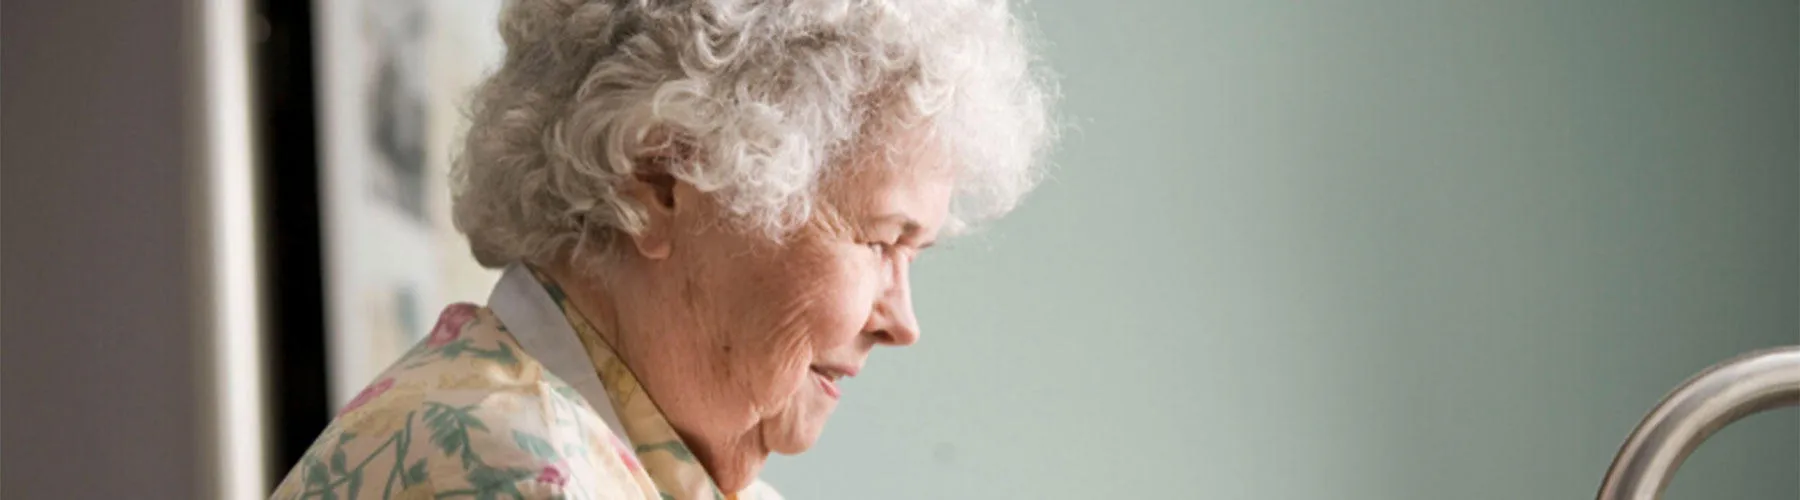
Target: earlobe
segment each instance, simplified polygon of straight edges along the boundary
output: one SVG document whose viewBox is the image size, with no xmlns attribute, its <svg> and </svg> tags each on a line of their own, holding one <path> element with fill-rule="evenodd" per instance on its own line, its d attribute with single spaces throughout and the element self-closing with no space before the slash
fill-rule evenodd
<svg viewBox="0 0 1800 500">
<path fill-rule="evenodd" d="M 674 221 L 669 211 L 657 206 L 646 204 L 646 215 L 643 226 L 635 234 L 630 236 L 635 249 L 642 257 L 653 260 L 658 260 L 668 257 L 672 242 L 670 237 L 674 232 L 671 227 Z"/>
<path fill-rule="evenodd" d="M 656 203 L 654 200 L 640 200 L 645 210 L 645 216 L 642 224 L 637 233 L 631 236 L 634 245 L 641 256 L 654 260 L 665 258 L 669 255 L 676 221 L 672 207 Z"/>
<path fill-rule="evenodd" d="M 640 255 L 651 260 L 660 260 L 669 257 L 671 245 L 668 238 L 660 236 L 667 231 L 656 231 L 646 228 L 643 234 L 634 237 L 634 243 Z"/>
<path fill-rule="evenodd" d="M 675 191 L 681 182 L 673 176 L 663 172 L 663 165 L 655 165 L 647 172 L 642 172 L 634 176 L 626 194 L 634 199 L 644 210 L 643 226 L 632 237 L 633 243 L 640 255 L 653 260 L 666 258 L 670 253 L 674 228 L 678 221 Z"/>
</svg>

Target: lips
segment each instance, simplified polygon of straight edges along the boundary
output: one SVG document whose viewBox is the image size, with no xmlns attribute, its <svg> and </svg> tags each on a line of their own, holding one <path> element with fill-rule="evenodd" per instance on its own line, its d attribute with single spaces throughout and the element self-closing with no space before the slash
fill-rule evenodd
<svg viewBox="0 0 1800 500">
<path fill-rule="evenodd" d="M 839 398 L 841 393 L 837 383 L 840 379 L 855 375 L 855 369 L 828 365 L 815 365 L 809 368 L 825 394 L 835 400 Z"/>
</svg>

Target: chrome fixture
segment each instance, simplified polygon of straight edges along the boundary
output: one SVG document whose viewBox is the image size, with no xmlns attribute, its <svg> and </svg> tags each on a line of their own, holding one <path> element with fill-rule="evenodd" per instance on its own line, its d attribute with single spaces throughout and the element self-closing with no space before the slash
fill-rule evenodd
<svg viewBox="0 0 1800 500">
<path fill-rule="evenodd" d="M 1643 419 L 1620 449 L 1604 480 L 1597 498 L 1601 500 L 1653 500 L 1659 498 L 1676 470 L 1693 450 L 1717 430 L 1751 414 L 1783 406 L 1800 405 L 1800 345 L 1749 353 L 1706 369 L 1688 380 L 1674 390 Z"/>
</svg>

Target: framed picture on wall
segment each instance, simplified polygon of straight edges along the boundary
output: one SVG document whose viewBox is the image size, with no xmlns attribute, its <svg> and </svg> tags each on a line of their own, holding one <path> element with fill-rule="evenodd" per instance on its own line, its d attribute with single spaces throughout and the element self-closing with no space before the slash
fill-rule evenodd
<svg viewBox="0 0 1800 500">
<path fill-rule="evenodd" d="M 500 0 L 441 2 L 418 0 L 320 0 L 315 34 L 320 108 L 321 194 L 331 402 L 339 407 L 428 332 L 441 308 L 457 301 L 483 302 L 498 273 L 478 267 L 450 220 L 450 171 L 464 124 L 466 96 L 499 61 L 504 51 L 497 30 Z"/>
</svg>

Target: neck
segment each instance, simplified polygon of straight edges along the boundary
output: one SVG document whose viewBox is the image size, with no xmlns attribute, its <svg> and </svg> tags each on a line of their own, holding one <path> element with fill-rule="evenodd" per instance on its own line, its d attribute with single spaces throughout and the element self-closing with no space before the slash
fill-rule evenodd
<svg viewBox="0 0 1800 500">
<path fill-rule="evenodd" d="M 666 387 L 685 387 L 706 379 L 692 372 L 693 364 L 681 352 L 704 348 L 694 344 L 700 339 L 671 333 L 682 330 L 678 325 L 653 321 L 670 304 L 679 303 L 680 299 L 666 297 L 655 287 L 626 270 L 618 275 L 600 278 L 563 266 L 544 270 L 565 293 L 570 303 L 593 328 L 598 337 L 633 374 L 721 491 L 728 493 L 740 491 L 750 485 L 766 458 L 759 435 L 753 427 L 750 432 L 715 435 L 700 431 L 709 416 L 681 414 L 683 408 L 712 406 L 701 400 L 698 405 L 683 401 L 706 397 L 706 390 L 657 390 Z M 631 290 L 636 293 L 618 293 L 619 289 Z"/>
<path fill-rule="evenodd" d="M 635 370 L 636 365 L 623 348 L 624 337 L 621 333 L 618 311 L 613 295 L 605 286 L 601 286 L 601 279 L 588 277 L 570 269 L 566 265 L 543 270 L 563 292 L 569 302 L 593 329 L 604 344 L 629 367 Z"/>
</svg>

